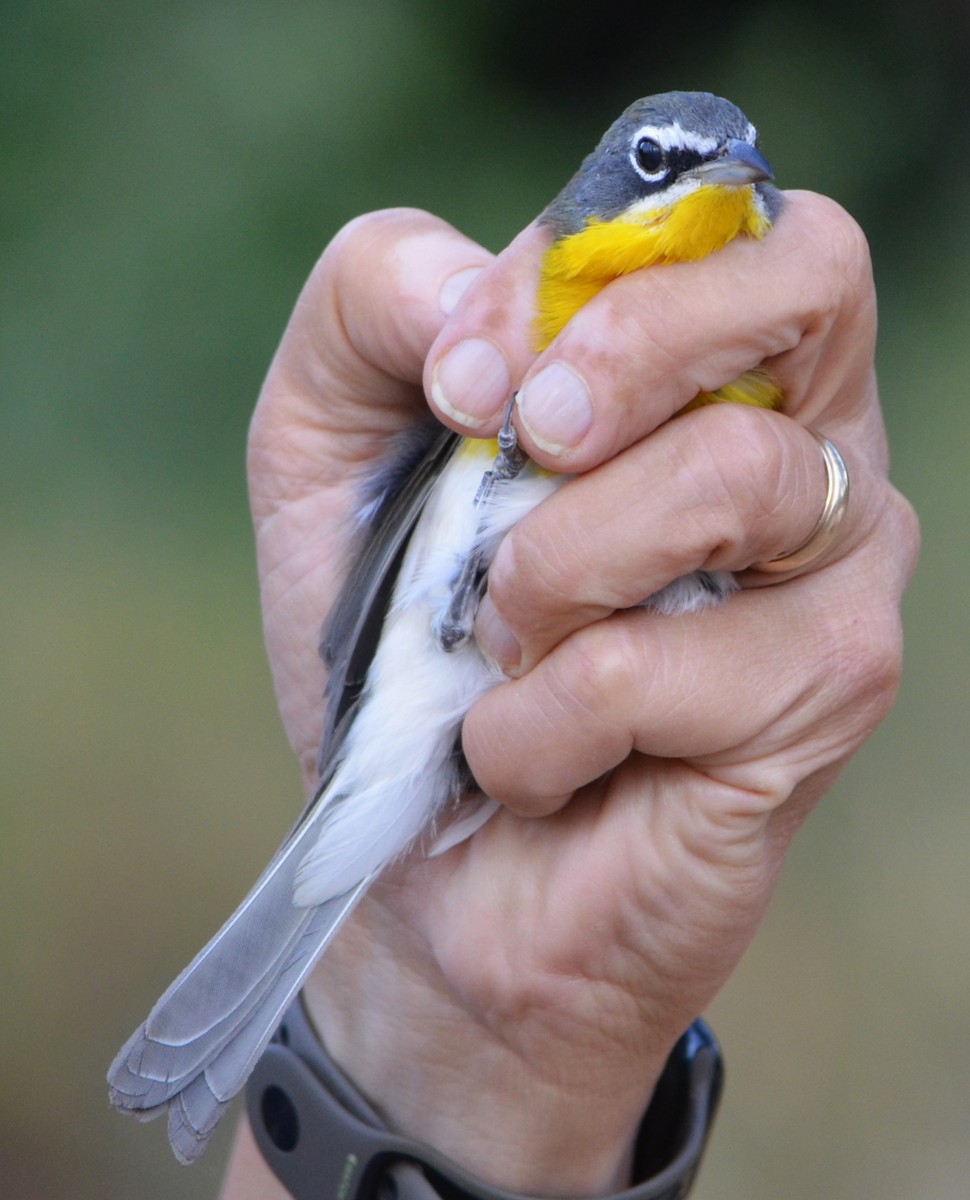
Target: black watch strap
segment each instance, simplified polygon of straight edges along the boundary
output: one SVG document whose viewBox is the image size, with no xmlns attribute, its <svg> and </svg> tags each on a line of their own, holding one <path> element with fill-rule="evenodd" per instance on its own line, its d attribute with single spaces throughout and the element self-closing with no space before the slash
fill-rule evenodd
<svg viewBox="0 0 970 1200">
<path fill-rule="evenodd" d="M 485 1184 L 432 1148 L 387 1131 L 376 1112 L 329 1058 L 309 1022 L 298 997 L 251 1076 L 247 1088 L 247 1110 L 257 1144 L 269 1167 L 295 1200 L 501 1200 L 519 1200 L 523 1198 Z M 639 1131 L 635 1151 L 633 1186 L 619 1194 L 625 1200 L 681 1200 L 688 1195 L 700 1162 L 719 1099 L 723 1076 L 719 1047 L 705 1023 L 696 1020 L 671 1053 Z"/>
</svg>

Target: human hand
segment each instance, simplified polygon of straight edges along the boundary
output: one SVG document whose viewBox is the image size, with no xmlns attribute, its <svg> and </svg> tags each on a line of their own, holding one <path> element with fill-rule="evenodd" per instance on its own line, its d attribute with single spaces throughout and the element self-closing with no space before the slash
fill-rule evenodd
<svg viewBox="0 0 970 1200">
<path fill-rule="evenodd" d="M 899 664 L 898 600 L 915 558 L 916 528 L 908 507 L 889 486 L 872 364 L 876 313 L 864 244 L 851 220 L 822 198 L 794 193 L 765 243 L 735 242 L 706 262 L 642 272 L 612 284 L 537 358 L 530 348 L 531 305 L 544 234 L 533 225 L 497 261 L 428 215 L 394 211 L 356 221 L 328 249 L 301 298 L 254 415 L 250 463 L 267 641 L 286 728 L 311 786 L 323 678 L 312 652 L 321 619 L 338 588 L 357 479 L 422 408 L 421 378 L 447 423 L 474 435 L 494 433 L 505 398 L 524 376 L 521 433 L 525 448 L 550 469 L 583 473 L 517 526 L 496 556 L 478 627 L 480 639 L 515 677 L 480 702 L 465 721 L 464 747 L 477 780 L 507 807 L 467 844 L 438 859 L 400 863 L 375 887 L 308 985 L 308 1002 L 332 1052 L 399 1130 L 432 1144 L 490 1182 L 518 1191 L 591 1193 L 623 1185 L 632 1137 L 671 1045 L 724 982 L 757 926 L 790 838 L 846 759 L 890 706 Z M 820 454 L 805 425 L 828 435 L 847 459 L 853 489 L 849 515 L 831 552 L 795 579 L 743 574 L 744 590 L 719 609 L 676 619 L 629 606 L 695 567 L 738 570 L 802 543 L 815 523 L 825 489 Z M 785 416 L 722 405 L 666 421 L 699 390 L 719 386 L 764 360 L 786 393 Z M 543 424 L 542 368 L 550 366 L 561 426 Z M 500 360 L 470 362 L 466 339 L 486 337 Z M 571 403 L 563 385 L 580 379 L 582 387 Z M 455 311 L 445 311 L 477 270 Z"/>
</svg>

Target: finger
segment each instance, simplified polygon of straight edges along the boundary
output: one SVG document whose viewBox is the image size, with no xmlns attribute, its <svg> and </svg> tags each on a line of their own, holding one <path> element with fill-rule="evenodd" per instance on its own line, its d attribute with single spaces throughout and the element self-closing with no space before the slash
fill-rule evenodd
<svg viewBox="0 0 970 1200">
<path fill-rule="evenodd" d="M 734 405 L 716 405 L 679 417 L 600 467 L 574 479 L 507 533 L 495 556 L 476 631 L 480 645 L 510 674 L 523 674 L 571 632 L 618 609 L 631 608 L 681 576 L 698 569 L 738 571 L 805 543 L 817 523 L 829 485 L 824 460 L 816 440 L 796 422 L 780 414 Z M 853 483 L 852 501 L 833 546 L 811 569 L 850 553 L 871 530 L 884 501 L 885 483 L 849 454 Z M 752 585 L 782 578 L 752 575 Z"/>
<path fill-rule="evenodd" d="M 442 420 L 465 434 L 484 436 L 496 432 L 510 396 L 536 356 L 533 332 L 536 290 L 542 253 L 549 243 L 549 234 L 535 223 L 521 233 L 468 288 L 428 354 L 424 379 L 428 399 Z"/>
<path fill-rule="evenodd" d="M 421 211 L 397 209 L 371 214 L 349 223 L 325 250 L 303 290 L 262 389 L 250 433 L 250 469 L 256 483 L 254 501 L 257 514 L 282 499 L 291 500 L 300 489 L 313 490 L 346 476 L 348 464 L 373 454 L 374 444 L 411 422 L 424 403 L 419 384 L 426 353 L 466 285 L 491 261 L 491 255 L 441 220 Z"/>
<path fill-rule="evenodd" d="M 615 280 L 583 308 L 545 351 L 536 357 L 530 346 L 534 288 L 545 240 L 540 229 L 529 230 L 477 282 L 429 351 L 429 378 L 440 375 L 444 355 L 457 344 L 485 333 L 500 351 L 519 390 L 517 421 L 525 448 L 544 466 L 570 472 L 586 471 L 649 433 L 703 390 L 715 389 L 767 360 L 786 393 L 786 410 L 808 423 L 838 400 L 847 410 L 869 393 L 860 385 L 869 369 L 876 324 L 868 250 L 856 223 L 835 203 L 809 193 L 790 193 L 776 226 L 761 243 L 739 238 L 702 262 L 652 268 Z M 474 396 L 479 428 L 492 433 L 506 396 L 480 383 Z M 459 391 L 440 390 L 452 414 L 467 411 L 468 404 Z"/>
<path fill-rule="evenodd" d="M 502 685 L 472 708 L 463 725 L 463 748 L 481 788 L 516 811 L 532 817 L 556 810 L 573 791 L 612 769 L 634 751 L 660 758 L 684 758 L 706 775 L 761 797 L 767 808 L 780 802 L 800 780 L 841 760 L 869 733 L 891 704 L 899 674 L 900 636 L 896 606 L 912 565 L 912 541 L 905 504 L 886 506 L 906 548 L 897 552 L 884 537 L 830 568 L 779 587 L 740 593 L 718 609 L 682 617 L 665 617 L 644 609 L 630 610 L 580 629 L 554 649 L 525 676 Z"/>
</svg>

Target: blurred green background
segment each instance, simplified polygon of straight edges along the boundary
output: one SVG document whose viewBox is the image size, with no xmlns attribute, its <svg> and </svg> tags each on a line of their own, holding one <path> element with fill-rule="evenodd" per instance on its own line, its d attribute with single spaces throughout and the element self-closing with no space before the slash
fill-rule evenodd
<svg viewBox="0 0 970 1200">
<path fill-rule="evenodd" d="M 392 203 L 431 207 L 496 250 L 536 213 L 610 120 L 633 97 L 673 86 L 729 94 L 755 119 L 782 184 L 828 191 L 849 208 L 870 234 L 881 301 L 880 370 L 897 485 L 918 505 L 925 533 L 923 565 L 907 602 L 908 664 L 898 707 L 802 835 L 761 936 L 711 1014 L 729 1057 L 729 1091 L 697 1196 L 722 1200 L 836 1197 L 943 1200 L 965 1195 L 970 1171 L 968 873 L 966 596 L 970 589 L 966 505 L 970 426 L 969 20 L 963 0 L 702 4 L 676 6 L 501 0 L 477 7 L 444 0 L 278 2 L 13 0 L 0 10 L 0 340 L 3 729 L 0 867 L 6 952 L 0 1148 L 0 1193 L 13 1199 L 213 1196 L 229 1141 L 224 1129 L 204 1162 L 189 1172 L 174 1165 L 159 1126 L 142 1129 L 108 1112 L 102 1074 L 121 1039 L 237 900 L 300 805 L 300 787 L 278 723 L 262 649 L 242 465 L 247 416 L 301 282 L 327 239 L 353 214 Z"/>
</svg>

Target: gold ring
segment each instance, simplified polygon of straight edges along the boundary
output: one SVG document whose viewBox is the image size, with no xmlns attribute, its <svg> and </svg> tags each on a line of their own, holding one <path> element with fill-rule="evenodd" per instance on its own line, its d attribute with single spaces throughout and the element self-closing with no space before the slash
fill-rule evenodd
<svg viewBox="0 0 970 1200">
<path fill-rule="evenodd" d="M 823 508 L 816 525 L 807 539 L 793 551 L 779 555 L 771 559 L 752 564 L 750 569 L 770 573 L 785 572 L 805 567 L 820 557 L 832 542 L 847 510 L 850 486 L 846 465 L 841 455 L 831 441 L 813 430 L 809 430 L 819 443 L 824 459 L 827 476 L 827 489 Z"/>
</svg>

